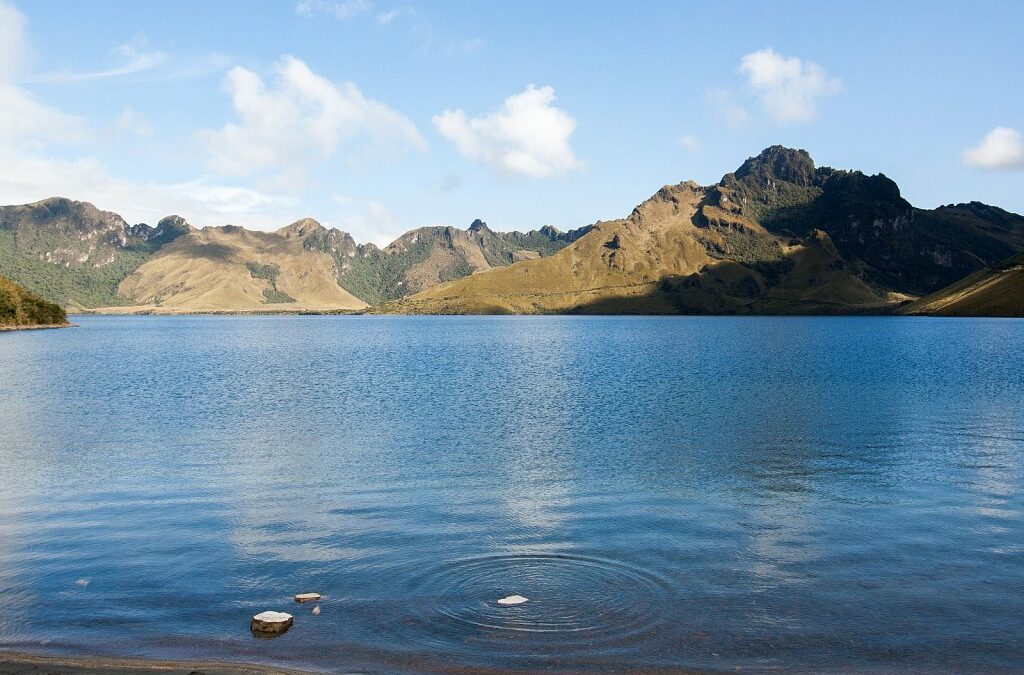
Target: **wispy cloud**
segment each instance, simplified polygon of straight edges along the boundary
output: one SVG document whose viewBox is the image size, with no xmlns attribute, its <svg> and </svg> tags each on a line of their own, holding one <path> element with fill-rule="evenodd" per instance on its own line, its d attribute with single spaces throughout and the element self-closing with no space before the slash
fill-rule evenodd
<svg viewBox="0 0 1024 675">
<path fill-rule="evenodd" d="M 143 137 L 150 135 L 152 131 L 144 116 L 142 114 L 130 107 L 126 107 L 118 117 L 114 124 L 116 131 L 124 134 L 128 134 Z"/>
<path fill-rule="evenodd" d="M 48 73 L 38 74 L 30 78 L 30 82 L 43 83 L 55 83 L 80 82 L 120 77 L 148 71 L 157 67 L 166 62 L 168 58 L 167 54 L 157 50 L 150 49 L 147 41 L 141 37 L 137 37 L 133 41 L 117 46 L 111 50 L 111 54 L 121 61 L 118 65 L 108 68 L 92 71 L 82 71 L 76 72 L 69 69 L 64 69 Z"/>
<path fill-rule="evenodd" d="M 133 81 L 159 81 L 200 77 L 224 70 L 231 61 L 223 54 L 210 54 L 198 56 L 182 55 L 173 55 L 151 48 L 147 40 L 140 36 L 129 42 L 112 48 L 111 53 L 120 63 L 108 68 L 90 71 L 75 71 L 66 68 L 50 72 L 32 74 L 22 79 L 23 83 L 77 83 L 120 78 L 127 78 Z"/>
<path fill-rule="evenodd" d="M 322 15 L 329 15 L 341 20 L 349 19 L 372 10 L 374 6 L 369 0 L 302 0 L 296 4 L 296 13 L 302 16 L 311 17 Z"/>
<path fill-rule="evenodd" d="M 409 6 L 400 7 L 384 10 L 378 12 L 375 17 L 377 22 L 382 25 L 390 25 L 397 19 L 403 16 L 415 14 L 413 8 Z"/>
<path fill-rule="evenodd" d="M 992 170 L 1017 170 L 1024 169 L 1024 143 L 1020 132 L 1015 129 L 1007 127 L 996 127 L 986 135 L 982 141 L 977 146 L 964 150 L 962 157 L 965 165 Z"/>
<path fill-rule="evenodd" d="M 455 42 L 448 43 L 445 48 L 446 54 L 450 56 L 455 56 L 467 54 L 474 54 L 480 52 L 483 48 L 485 44 L 484 40 L 479 37 L 475 37 Z"/>
<path fill-rule="evenodd" d="M 700 150 L 700 144 L 697 138 L 691 135 L 682 135 L 677 140 L 677 145 L 681 148 L 692 153 Z"/>
<path fill-rule="evenodd" d="M 437 192 L 441 194 L 444 194 L 456 191 L 462 188 L 464 181 L 463 177 L 461 175 L 454 173 L 448 173 L 442 177 L 438 185 Z"/>
<path fill-rule="evenodd" d="M 740 129 L 746 126 L 750 120 L 750 114 L 738 93 L 729 89 L 715 89 L 707 93 L 705 98 L 710 107 L 713 108 L 718 118 L 730 129 Z"/>
<path fill-rule="evenodd" d="M 433 25 L 429 22 L 421 19 L 413 24 L 412 32 L 419 44 L 415 48 L 415 52 L 422 54 L 437 54 L 449 58 L 457 58 L 478 53 L 483 50 L 486 45 L 485 41 L 479 37 L 456 39 L 440 35 Z"/>
<path fill-rule="evenodd" d="M 373 243 L 381 248 L 390 243 L 402 233 L 402 227 L 396 215 L 384 204 L 374 199 L 362 199 L 336 193 L 331 198 L 341 209 L 340 214 L 326 225 L 337 227 L 351 234 L 356 241 Z"/>
</svg>

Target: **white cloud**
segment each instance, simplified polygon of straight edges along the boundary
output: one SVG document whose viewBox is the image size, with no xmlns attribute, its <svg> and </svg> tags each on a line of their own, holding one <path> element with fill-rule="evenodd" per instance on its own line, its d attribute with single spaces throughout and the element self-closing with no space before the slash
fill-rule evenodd
<svg viewBox="0 0 1024 675">
<path fill-rule="evenodd" d="M 258 74 L 241 67 L 232 68 L 225 77 L 224 88 L 231 96 L 240 119 L 217 130 L 203 130 L 197 135 L 209 153 L 209 165 L 213 170 L 232 175 L 271 173 L 278 184 L 294 186 L 302 183 L 314 163 L 329 159 L 344 148 L 353 156 L 360 145 L 378 154 L 410 147 L 425 150 L 427 144 L 411 120 L 381 102 L 366 97 L 355 84 L 349 82 L 335 83 L 312 72 L 305 62 L 287 55 L 277 64 L 275 82 L 269 88 Z"/>
<path fill-rule="evenodd" d="M 677 145 L 688 152 L 697 152 L 700 148 L 700 143 L 693 135 L 682 135 L 677 140 Z"/>
<path fill-rule="evenodd" d="M 978 146 L 964 150 L 963 155 L 964 164 L 971 166 L 994 170 L 1005 169 L 1024 169 L 1024 145 L 1020 132 L 1012 128 L 1004 127 L 997 127 L 988 133 Z"/>
<path fill-rule="evenodd" d="M 349 19 L 373 9 L 373 4 L 367 0 L 301 0 L 296 6 L 296 13 L 302 16 L 311 17 L 323 14 L 329 14 L 340 20 Z"/>
<path fill-rule="evenodd" d="M 482 116 L 470 118 L 463 110 L 448 110 L 431 118 L 439 133 L 454 143 L 459 152 L 469 158 L 507 174 L 520 174 L 536 178 L 562 173 L 581 167 L 569 142 L 576 125 L 575 120 L 564 111 L 552 105 L 555 98 L 554 88 L 547 86 L 538 88 L 531 84 L 522 92 L 508 97 L 499 109 Z"/>
<path fill-rule="evenodd" d="M 748 91 L 754 95 L 771 118 L 780 123 L 795 123 L 808 122 L 816 117 L 818 100 L 822 97 L 838 93 L 842 87 L 841 81 L 828 75 L 823 67 L 811 62 L 804 62 L 795 57 L 784 57 L 770 48 L 750 53 L 742 57 L 738 72 L 746 77 Z"/>
</svg>

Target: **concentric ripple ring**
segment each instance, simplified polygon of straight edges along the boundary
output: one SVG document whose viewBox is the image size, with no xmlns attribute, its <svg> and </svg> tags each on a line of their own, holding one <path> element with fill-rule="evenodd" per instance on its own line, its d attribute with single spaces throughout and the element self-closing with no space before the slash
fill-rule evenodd
<svg viewBox="0 0 1024 675">
<path fill-rule="evenodd" d="M 435 633 L 465 634 L 465 626 L 474 627 L 478 639 L 485 642 L 512 639 L 536 642 L 538 647 L 555 641 L 562 650 L 577 645 L 591 649 L 599 646 L 639 641 L 667 619 L 662 609 L 671 605 L 671 589 L 665 580 L 653 573 L 623 562 L 594 557 L 546 553 L 529 555 L 491 555 L 448 562 L 424 572 L 414 583 L 420 593 L 434 598 L 435 621 L 424 615 L 422 625 Z M 513 594 L 525 595 L 529 602 L 514 606 L 503 606 L 496 600 Z"/>
</svg>

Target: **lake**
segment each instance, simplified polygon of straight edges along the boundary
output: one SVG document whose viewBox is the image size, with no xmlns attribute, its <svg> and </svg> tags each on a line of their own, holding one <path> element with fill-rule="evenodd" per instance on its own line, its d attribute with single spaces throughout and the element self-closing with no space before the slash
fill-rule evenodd
<svg viewBox="0 0 1024 675">
<path fill-rule="evenodd" d="M 358 317 L 85 317 L 75 329 L 0 334 L 0 647 L 24 651 L 246 661 L 332 671 L 419 672 L 502 670 L 742 670 L 1020 672 L 1024 666 L 1024 320 L 894 318 Z M 251 615 L 270 609 L 292 612 L 296 624 L 279 639 L 257 639 L 248 631 Z M 323 593 L 318 617 L 291 597 L 308 590 Z M 495 601 L 515 593 L 530 600 L 508 608 Z"/>
</svg>

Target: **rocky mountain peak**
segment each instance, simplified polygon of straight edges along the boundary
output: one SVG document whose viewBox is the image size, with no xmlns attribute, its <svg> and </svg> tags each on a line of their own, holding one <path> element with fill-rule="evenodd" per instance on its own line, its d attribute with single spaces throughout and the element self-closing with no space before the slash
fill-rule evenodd
<svg viewBox="0 0 1024 675">
<path fill-rule="evenodd" d="M 830 175 L 824 184 L 823 202 L 835 207 L 840 206 L 847 208 L 870 206 L 875 209 L 884 205 L 900 211 L 910 210 L 911 205 L 902 198 L 898 184 L 883 174 L 867 175 L 859 171 L 836 171 Z"/>
<path fill-rule="evenodd" d="M 468 229 L 468 231 L 476 233 L 479 232 L 491 232 L 490 228 L 488 227 L 487 223 L 479 219 L 475 219 L 471 224 Z"/>
<path fill-rule="evenodd" d="M 312 218 L 307 217 L 296 221 L 278 230 L 277 233 L 287 238 L 295 237 L 304 238 L 314 234 L 318 234 L 326 229 L 319 222 Z"/>
<path fill-rule="evenodd" d="M 117 214 L 101 210 L 89 202 L 77 201 L 61 197 L 53 197 L 20 206 L 0 207 L 0 221 L 8 221 L 20 224 L 43 225 L 51 228 L 55 226 L 66 232 L 76 231 L 89 232 L 100 230 L 116 230 L 123 231 L 128 227 L 126 222 Z"/>
<path fill-rule="evenodd" d="M 654 216 L 667 208 L 674 212 L 689 205 L 693 205 L 699 202 L 704 196 L 706 189 L 691 179 L 674 185 L 665 185 L 649 198 L 635 207 L 628 218 L 634 222 L 641 223 L 646 219 Z"/>
<path fill-rule="evenodd" d="M 181 216 L 177 215 L 170 215 L 160 219 L 157 224 L 157 228 L 169 229 L 172 228 L 189 228 L 193 227 Z"/>
<path fill-rule="evenodd" d="M 752 182 L 765 184 L 772 180 L 779 180 L 802 186 L 814 185 L 816 169 L 814 161 L 806 150 L 789 148 L 779 145 L 774 145 L 767 148 L 755 157 L 748 158 L 734 174 L 736 179 L 746 182 Z"/>
<path fill-rule="evenodd" d="M 550 239 L 555 240 L 559 238 L 563 234 L 561 230 L 556 227 L 549 225 L 545 225 L 540 228 L 539 232 L 546 237 Z"/>
</svg>

